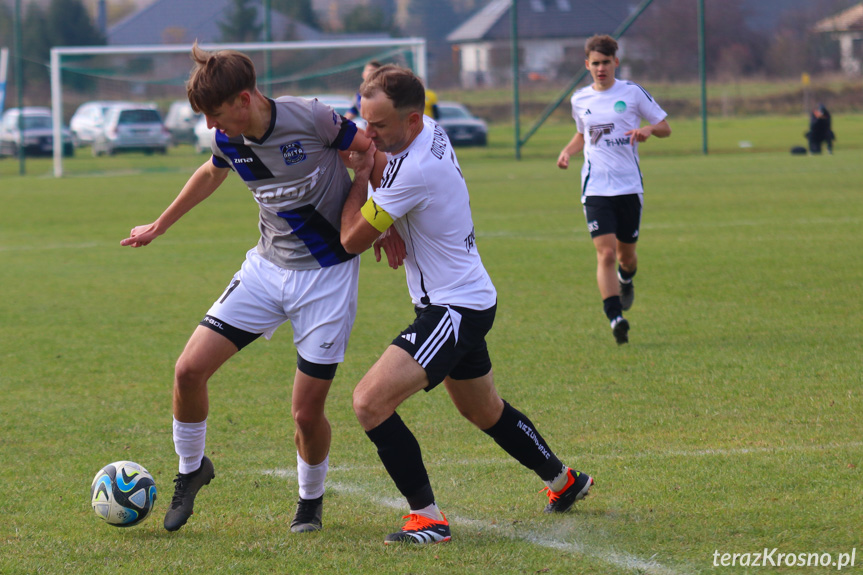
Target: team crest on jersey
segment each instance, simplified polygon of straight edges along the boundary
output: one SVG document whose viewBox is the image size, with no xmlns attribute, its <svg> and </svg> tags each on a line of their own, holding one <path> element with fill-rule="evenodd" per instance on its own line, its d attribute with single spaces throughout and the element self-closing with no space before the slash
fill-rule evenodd
<svg viewBox="0 0 863 575">
<path fill-rule="evenodd" d="M 627 107 L 626 103 L 623 101 L 617 101 L 614 105 L 614 110 L 618 113 L 622 113 L 626 111 Z"/>
<path fill-rule="evenodd" d="M 289 144 L 279 146 L 285 162 L 288 165 L 293 165 L 303 161 L 307 158 L 304 150 L 300 141 L 296 141 Z"/>
</svg>

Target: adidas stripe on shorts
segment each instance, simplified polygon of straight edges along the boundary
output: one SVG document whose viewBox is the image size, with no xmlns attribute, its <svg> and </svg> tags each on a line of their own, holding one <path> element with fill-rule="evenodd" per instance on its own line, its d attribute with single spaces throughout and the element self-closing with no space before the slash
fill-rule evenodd
<svg viewBox="0 0 863 575">
<path fill-rule="evenodd" d="M 392 344 L 407 351 L 425 370 L 429 381 L 426 391 L 430 391 L 448 376 L 456 380 L 473 379 L 486 375 L 492 367 L 485 339 L 493 324 L 497 305 L 481 311 L 455 306 L 430 305 L 423 308 L 415 308 L 417 319 L 397 337 L 393 340 Z"/>
</svg>

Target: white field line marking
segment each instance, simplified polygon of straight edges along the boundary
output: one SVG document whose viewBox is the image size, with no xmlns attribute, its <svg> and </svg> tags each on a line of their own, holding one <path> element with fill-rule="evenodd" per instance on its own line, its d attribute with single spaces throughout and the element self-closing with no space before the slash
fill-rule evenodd
<svg viewBox="0 0 863 575">
<path fill-rule="evenodd" d="M 503 530 L 500 526 L 483 521 L 450 514 L 449 519 L 456 523 L 473 527 L 478 530 L 492 531 L 509 538 L 525 541 L 532 544 L 574 554 L 583 554 L 627 570 L 652 575 L 677 575 L 677 571 L 658 563 L 651 558 L 645 559 L 611 549 L 596 548 L 576 542 L 560 541 L 536 533 L 516 534 Z M 841 449 L 858 449 L 863 447 L 863 441 L 831 444 L 741 448 L 714 448 L 699 450 L 675 450 L 626 454 L 588 454 L 582 456 L 597 459 L 635 459 L 665 457 L 669 458 L 730 457 L 791 452 L 811 452 Z M 337 491 L 361 496 L 390 508 L 403 511 L 406 503 L 401 499 L 380 497 L 354 484 L 328 481 L 328 487 Z M 510 458 L 493 458 L 484 460 L 446 460 L 446 465 L 491 465 L 509 462 Z M 347 472 L 381 468 L 378 464 L 362 466 L 332 466 L 330 470 Z M 296 478 L 296 471 L 292 469 L 265 470 L 263 473 L 280 477 Z"/>
<path fill-rule="evenodd" d="M 447 514 L 448 520 L 453 523 L 469 526 L 477 530 L 492 531 L 505 537 L 568 553 L 586 555 L 627 570 L 650 575 L 678 575 L 678 572 L 658 563 L 651 558 L 646 560 L 627 553 L 584 545 L 574 541 L 560 541 L 534 533 L 519 534 L 510 532 L 495 524 L 480 520 L 462 517 L 454 514 Z M 406 505 L 405 500 L 379 496 L 355 484 L 350 484 L 328 480 L 327 487 L 335 491 L 360 496 L 380 505 L 401 511 L 405 511 Z M 274 470 L 265 470 L 263 474 L 296 479 L 296 471 L 292 469 L 276 469 Z"/>
<path fill-rule="evenodd" d="M 824 451 L 838 449 L 855 449 L 863 447 L 863 442 L 841 443 L 817 445 L 800 445 L 765 447 L 739 448 L 714 448 L 699 450 L 672 450 L 653 453 L 648 452 L 644 453 L 614 455 L 616 454 L 604 454 L 590 457 L 609 459 L 643 458 L 648 457 L 694 457 L 717 456 L 727 457 L 741 455 L 793 452 L 807 452 Z"/>
</svg>

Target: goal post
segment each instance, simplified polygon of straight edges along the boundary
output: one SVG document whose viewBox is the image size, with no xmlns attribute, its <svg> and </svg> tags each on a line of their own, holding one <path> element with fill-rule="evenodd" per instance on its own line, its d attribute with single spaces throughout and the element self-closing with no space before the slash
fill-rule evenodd
<svg viewBox="0 0 863 575">
<path fill-rule="evenodd" d="M 63 81 L 64 59 L 92 56 L 149 56 L 183 54 L 191 52 L 191 45 L 185 44 L 165 45 L 103 46 L 55 47 L 50 50 L 50 77 L 54 148 L 53 149 L 53 169 L 54 177 L 63 177 L 62 131 L 63 123 Z M 247 53 L 257 53 L 294 52 L 306 50 L 357 50 L 358 55 L 363 50 L 377 49 L 384 50 L 388 48 L 405 52 L 410 55 L 408 65 L 421 78 L 425 79 L 427 71 L 426 50 L 426 40 L 422 38 L 383 38 L 309 41 L 297 42 L 219 43 L 203 43 L 198 45 L 205 50 L 212 51 L 229 49 Z M 263 70 L 259 70 L 259 85 L 265 76 Z M 366 61 L 361 61 L 357 66 L 361 69 Z M 359 84 L 359 73 L 355 82 Z M 293 77 L 284 80 L 297 80 Z"/>
<path fill-rule="evenodd" d="M 0 115 L 4 110 L 5 96 L 8 71 L 9 50 L 5 47 L 0 47 Z"/>
</svg>

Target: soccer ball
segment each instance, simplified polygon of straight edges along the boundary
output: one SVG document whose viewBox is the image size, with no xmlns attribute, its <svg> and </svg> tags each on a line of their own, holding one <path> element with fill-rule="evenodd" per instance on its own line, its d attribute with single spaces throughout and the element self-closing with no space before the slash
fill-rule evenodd
<svg viewBox="0 0 863 575">
<path fill-rule="evenodd" d="M 157 492 L 154 479 L 145 468 L 131 461 L 117 461 L 106 466 L 97 473 L 91 485 L 91 502 L 96 515 L 108 523 L 118 527 L 129 527 L 141 523 L 149 514 L 153 507 Z"/>
</svg>

